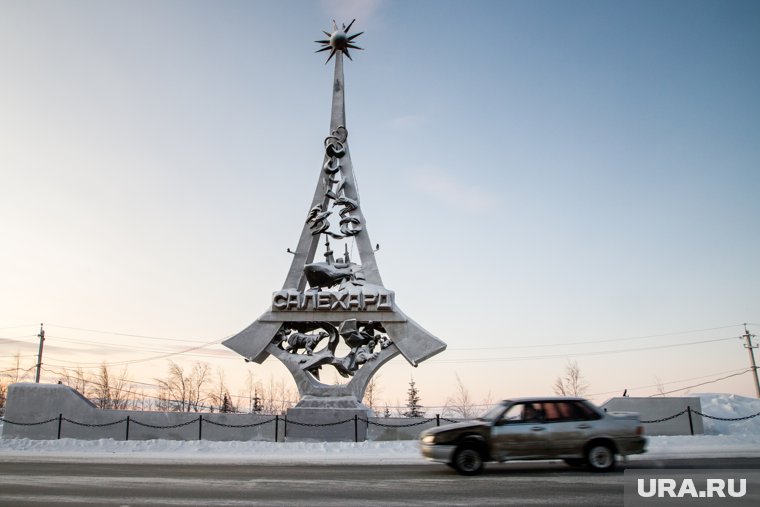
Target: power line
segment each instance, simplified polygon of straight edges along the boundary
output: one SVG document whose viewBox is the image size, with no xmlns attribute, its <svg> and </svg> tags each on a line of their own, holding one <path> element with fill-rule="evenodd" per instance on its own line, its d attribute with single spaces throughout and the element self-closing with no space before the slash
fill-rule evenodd
<svg viewBox="0 0 760 507">
<path fill-rule="evenodd" d="M 193 340 L 170 338 L 141 335 L 118 332 L 98 330 L 83 328 L 66 326 L 55 324 L 48 324 L 49 327 L 55 327 L 63 329 L 79 331 L 102 334 L 121 336 L 165 341 L 173 341 L 189 343 L 205 343 L 198 340 Z"/>
<path fill-rule="evenodd" d="M 37 367 L 36 363 L 35 365 L 25 369 L 17 368 L 13 368 L 5 370 L 0 371 L 0 373 L 16 372 L 20 372 L 27 373 L 33 369 Z"/>
<path fill-rule="evenodd" d="M 0 340 L 9 341 L 22 341 L 31 339 L 35 339 L 36 340 L 37 335 L 30 335 L 26 334 L 28 335 L 24 335 L 13 337 L 0 337 Z"/>
<path fill-rule="evenodd" d="M 107 366 L 119 366 L 151 361 L 188 353 L 211 345 L 218 344 L 220 340 L 213 340 L 213 341 L 177 352 L 171 352 L 151 357 L 140 359 L 128 360 L 112 362 L 90 363 L 84 363 L 78 366 L 85 368 L 98 368 L 104 365 Z"/>
<path fill-rule="evenodd" d="M 607 355 L 631 352 L 671 348 L 731 340 L 735 337 L 731 337 L 673 344 L 613 350 L 580 352 L 547 355 L 529 356 L 518 356 L 498 358 L 473 358 L 451 359 L 433 359 L 428 362 L 433 363 L 448 364 L 455 363 L 471 363 L 506 362 L 526 360 L 553 359 L 557 358 L 591 356 Z M 183 355 L 213 359 L 234 360 L 241 359 L 237 356 L 225 356 L 227 350 L 218 350 L 219 354 L 193 354 L 192 351 L 201 349 L 218 344 L 216 340 L 200 346 L 177 351 L 156 349 L 141 347 L 127 347 L 118 345 L 106 344 L 110 347 L 128 350 L 141 350 L 151 352 L 161 352 L 159 356 L 108 363 L 105 365 L 122 365 L 143 362 L 170 357 L 174 355 Z M 99 368 L 103 362 L 96 363 L 92 362 L 84 363 L 63 359 L 59 357 L 52 357 L 53 361 L 75 364 L 87 368 Z M 97 345 L 105 345 L 101 342 L 95 342 L 58 337 L 55 340 L 73 343 L 79 343 Z"/>
<path fill-rule="evenodd" d="M 565 346 L 583 345 L 627 341 L 648 339 L 689 334 L 727 329 L 739 326 L 739 324 L 725 326 L 674 332 L 638 336 L 614 338 L 599 340 L 593 340 L 569 342 L 562 342 L 522 345 L 514 345 L 494 347 L 451 348 L 447 350 L 487 350 L 510 349 L 533 348 L 539 348 Z"/>
<path fill-rule="evenodd" d="M 618 393 L 626 389 L 630 392 L 634 390 L 645 389 L 691 381 L 695 380 L 699 380 L 712 377 L 716 375 L 731 374 L 739 372 L 743 373 L 747 371 L 745 368 L 740 370 L 731 370 L 713 373 L 696 377 L 692 377 L 684 379 L 676 380 L 648 385 L 631 387 L 623 387 L 608 391 L 595 393 L 586 395 L 589 397 L 593 397 Z"/>
<path fill-rule="evenodd" d="M 12 326 L 0 327 L 0 331 L 2 331 L 10 329 L 15 329 L 19 328 L 36 326 L 36 324 L 25 324 L 23 325 L 16 325 Z"/>
<path fill-rule="evenodd" d="M 496 358 L 485 358 L 451 359 L 447 360 L 437 359 L 431 359 L 428 363 L 437 363 L 441 364 L 448 363 L 477 363 L 500 362 L 508 362 L 526 360 L 550 359 L 588 356 L 611 355 L 623 353 L 663 349 L 718 342 L 732 340 L 736 340 L 734 336 L 729 338 L 725 338 L 705 340 L 666 345 L 613 350 L 570 353 L 533 356 L 519 356 Z"/>
<path fill-rule="evenodd" d="M 104 342 L 96 342 L 92 341 L 75 339 L 66 337 L 61 337 L 53 335 L 52 337 L 48 334 L 48 337 L 54 338 L 56 342 L 63 341 L 61 342 L 93 345 L 106 346 L 110 348 L 114 348 L 128 350 L 136 350 L 152 352 L 172 352 L 177 350 L 176 347 L 174 349 L 170 348 L 159 348 L 139 347 L 128 345 L 113 344 Z"/>
<path fill-rule="evenodd" d="M 745 374 L 752 370 L 746 369 L 745 371 L 726 376 L 718 379 L 689 386 L 682 388 L 669 391 L 650 396 L 651 397 L 659 395 L 664 395 L 689 389 L 696 387 L 713 383 L 733 377 Z"/>
<path fill-rule="evenodd" d="M 62 359 L 54 356 L 48 356 L 51 362 L 49 364 L 53 366 L 65 368 L 78 367 L 85 369 L 94 369 L 99 368 L 104 364 L 107 366 L 127 366 L 130 364 L 112 363 L 83 363 L 80 361 L 74 361 Z M 185 353 L 182 355 L 188 357 L 203 358 L 213 360 L 238 361 L 242 361 L 242 358 L 232 355 L 227 357 L 214 355 L 204 354 Z M 132 360 L 131 364 L 133 363 L 146 362 L 154 360 L 150 358 L 145 359 L 140 359 Z M 66 363 L 70 365 L 68 366 L 54 363 Z"/>
</svg>

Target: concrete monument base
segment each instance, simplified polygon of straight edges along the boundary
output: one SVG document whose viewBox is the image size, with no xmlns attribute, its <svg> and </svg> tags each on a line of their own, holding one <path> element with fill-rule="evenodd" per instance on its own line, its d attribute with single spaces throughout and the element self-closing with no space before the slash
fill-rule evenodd
<svg viewBox="0 0 760 507">
<path fill-rule="evenodd" d="M 333 398 L 306 396 L 293 408 L 287 410 L 285 437 L 286 441 L 365 441 L 367 437 L 367 421 L 369 417 L 374 417 L 374 412 L 352 396 Z"/>
</svg>

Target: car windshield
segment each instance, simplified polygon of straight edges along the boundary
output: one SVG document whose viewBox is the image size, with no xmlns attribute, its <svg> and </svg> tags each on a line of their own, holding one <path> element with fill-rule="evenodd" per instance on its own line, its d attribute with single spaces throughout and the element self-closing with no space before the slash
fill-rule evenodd
<svg viewBox="0 0 760 507">
<path fill-rule="evenodd" d="M 490 421 L 494 421 L 501 416 L 509 402 L 505 401 L 496 405 L 488 410 L 482 415 L 477 420 Z"/>
</svg>

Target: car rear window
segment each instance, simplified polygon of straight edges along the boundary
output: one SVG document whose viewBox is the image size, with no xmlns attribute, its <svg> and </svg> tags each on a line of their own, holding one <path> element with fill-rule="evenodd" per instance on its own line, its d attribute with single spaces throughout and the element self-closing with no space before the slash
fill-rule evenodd
<svg viewBox="0 0 760 507">
<path fill-rule="evenodd" d="M 590 420 L 599 418 L 598 414 L 581 402 L 575 401 L 554 401 L 552 402 L 544 402 L 543 405 L 546 421 L 554 422 L 565 421 Z"/>
</svg>

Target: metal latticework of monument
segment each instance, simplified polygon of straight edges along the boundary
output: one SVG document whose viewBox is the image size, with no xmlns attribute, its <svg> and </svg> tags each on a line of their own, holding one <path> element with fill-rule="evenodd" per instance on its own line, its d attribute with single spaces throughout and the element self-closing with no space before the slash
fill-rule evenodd
<svg viewBox="0 0 760 507">
<path fill-rule="evenodd" d="M 349 35 L 353 20 L 347 27 L 334 25 L 333 33 L 324 32 L 328 38 L 317 42 L 323 46 L 316 52 L 329 51 L 327 62 L 334 61 L 334 76 L 330 132 L 324 141 L 324 157 L 312 203 L 305 216 L 300 238 L 282 289 L 273 294 L 271 307 L 246 329 L 222 343 L 252 362 L 261 363 L 271 355 L 280 360 L 294 377 L 301 399 L 297 407 L 337 406 L 335 402 L 342 399 L 342 406 L 360 408 L 365 390 L 372 377 L 383 364 L 400 354 L 414 366 L 445 349 L 446 345 L 404 314 L 395 303 L 394 293 L 383 285 L 362 211 L 350 155 L 345 117 L 343 55 L 351 59 L 350 50 L 359 48 L 353 42 L 361 33 Z M 328 384 L 323 381 L 336 378 L 330 368 L 346 379 L 345 384 Z M 325 260 L 316 259 L 319 250 Z"/>
</svg>

